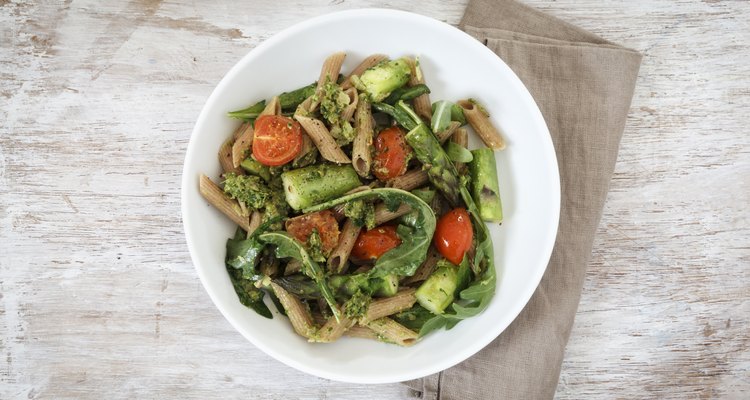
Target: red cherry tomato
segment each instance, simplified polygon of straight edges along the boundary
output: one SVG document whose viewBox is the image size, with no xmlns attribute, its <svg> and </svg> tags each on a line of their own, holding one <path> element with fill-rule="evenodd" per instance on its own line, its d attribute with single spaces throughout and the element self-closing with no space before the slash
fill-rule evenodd
<svg viewBox="0 0 750 400">
<path fill-rule="evenodd" d="M 457 265 L 463 260 L 465 253 L 472 247 L 473 233 L 470 217 L 464 208 L 456 208 L 446 213 L 438 220 L 434 237 L 433 242 L 438 252 L 451 262 Z"/>
<path fill-rule="evenodd" d="M 327 253 L 333 250 L 338 243 L 340 233 L 338 223 L 330 209 L 318 212 L 312 213 L 293 218 L 286 221 L 286 231 L 295 238 L 303 243 L 307 242 L 314 229 L 316 228 L 321 238 L 323 252 Z"/>
<path fill-rule="evenodd" d="M 368 231 L 362 230 L 357 239 L 351 253 L 352 257 L 361 261 L 369 261 L 378 259 L 385 253 L 401 244 L 401 240 L 397 235 L 395 226 L 388 225 L 380 226 Z"/>
<path fill-rule="evenodd" d="M 406 172 L 408 161 L 411 155 L 412 149 L 406 142 L 405 135 L 399 127 L 393 126 L 380 132 L 375 140 L 374 146 L 373 169 L 374 174 L 380 181 L 387 181 L 403 174 Z"/>
<path fill-rule="evenodd" d="M 254 136 L 252 146 L 252 152 L 255 159 L 262 164 L 269 166 L 279 166 L 287 163 L 292 160 L 300 153 L 303 143 L 303 134 L 299 123 L 290 118 L 278 115 L 265 115 L 257 118 L 255 122 Z"/>
</svg>

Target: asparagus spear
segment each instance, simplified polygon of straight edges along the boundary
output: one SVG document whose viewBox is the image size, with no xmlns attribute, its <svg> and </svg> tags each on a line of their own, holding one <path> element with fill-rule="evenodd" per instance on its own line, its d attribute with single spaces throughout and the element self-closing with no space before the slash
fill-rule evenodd
<svg viewBox="0 0 750 400">
<path fill-rule="evenodd" d="M 337 197 L 356 187 L 361 185 L 358 174 L 350 164 L 338 166 L 329 164 L 319 164 L 284 172 L 281 176 L 287 202 L 293 209 L 298 210 L 312 206 Z"/>
<path fill-rule="evenodd" d="M 469 164 L 469 168 L 471 176 L 471 181 L 470 188 L 472 197 L 475 201 L 481 217 L 484 221 L 498 222 L 502 222 L 503 216 L 501 199 L 499 193 L 499 184 L 494 152 L 492 149 L 486 147 L 471 151 L 473 159 Z"/>
<path fill-rule="evenodd" d="M 461 185 L 455 166 L 448 157 L 438 141 L 426 125 L 420 123 L 416 128 L 412 129 L 406 136 L 407 143 L 412 147 L 417 158 L 421 161 L 425 168 L 431 181 L 441 191 L 452 206 L 457 206 L 460 200 L 459 195 L 459 189 Z"/>
</svg>

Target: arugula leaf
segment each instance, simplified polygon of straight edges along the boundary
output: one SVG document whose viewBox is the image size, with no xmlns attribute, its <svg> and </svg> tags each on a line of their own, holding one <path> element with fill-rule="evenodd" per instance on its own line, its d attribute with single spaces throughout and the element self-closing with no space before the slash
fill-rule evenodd
<svg viewBox="0 0 750 400">
<path fill-rule="evenodd" d="M 462 146 L 452 141 L 447 141 L 444 149 L 449 158 L 454 162 L 458 162 L 467 163 L 473 161 L 473 155 L 469 150 Z"/>
<path fill-rule="evenodd" d="M 279 258 L 293 258 L 299 260 L 302 264 L 302 273 L 313 279 L 320 289 L 322 295 L 331 309 L 338 322 L 340 315 L 336 301 L 327 281 L 322 268 L 311 257 L 300 242 L 285 232 L 269 232 L 258 235 L 258 240 L 265 244 L 272 244 L 276 246 L 276 256 Z"/>
<path fill-rule="evenodd" d="M 397 206 L 402 203 L 409 205 L 413 210 L 418 212 L 415 218 L 405 219 L 396 230 L 403 242 L 399 246 L 387 252 L 377 260 L 373 268 L 369 273 L 371 277 L 381 277 L 391 274 L 406 276 L 411 276 L 425 259 L 436 225 L 436 218 L 430 206 L 418 197 L 401 189 L 389 188 L 377 188 L 351 194 L 305 209 L 305 213 L 323 210 L 350 201 L 363 199 L 378 198 L 386 202 L 386 207 Z"/>
<path fill-rule="evenodd" d="M 494 295 L 496 284 L 496 272 L 494 262 L 494 254 L 491 237 L 488 228 L 479 215 L 477 207 L 467 189 L 462 185 L 459 191 L 466 205 L 471 218 L 477 245 L 474 260 L 469 260 L 466 256 L 461 264 L 469 263 L 476 278 L 468 287 L 460 292 L 459 299 L 452 304 L 450 311 L 434 317 L 426 322 L 419 331 L 420 337 L 441 328 L 451 329 L 462 320 L 476 316 L 488 307 Z"/>
</svg>

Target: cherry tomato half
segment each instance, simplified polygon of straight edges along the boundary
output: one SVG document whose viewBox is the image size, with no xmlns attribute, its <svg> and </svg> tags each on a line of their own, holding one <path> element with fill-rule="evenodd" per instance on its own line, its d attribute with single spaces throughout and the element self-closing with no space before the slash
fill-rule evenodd
<svg viewBox="0 0 750 400">
<path fill-rule="evenodd" d="M 472 247 L 473 233 L 470 217 L 464 208 L 456 208 L 446 213 L 438 220 L 434 237 L 433 242 L 438 252 L 451 262 L 457 265 L 463 260 L 465 253 Z"/>
<path fill-rule="evenodd" d="M 376 260 L 385 253 L 401 244 L 401 240 L 396 233 L 396 227 L 391 225 L 385 225 L 376 227 L 371 230 L 362 230 L 359 235 L 352 250 L 351 254 L 353 258 L 362 261 L 369 261 Z"/>
<path fill-rule="evenodd" d="M 405 135 L 399 127 L 393 126 L 380 132 L 376 138 L 374 143 L 373 172 L 376 177 L 382 181 L 387 181 L 405 173 L 407 168 L 407 164 L 411 156 L 412 150 L 410 146 L 406 143 Z"/>
<path fill-rule="evenodd" d="M 302 148 L 303 142 L 303 134 L 299 123 L 290 118 L 278 115 L 265 115 L 257 118 L 255 122 L 254 138 L 252 145 L 252 152 L 255 159 L 262 164 L 269 166 L 280 166 L 292 160 L 298 155 Z"/>
<path fill-rule="evenodd" d="M 325 210 L 319 212 L 311 213 L 290 219 L 286 221 L 286 231 L 295 238 L 303 243 L 307 242 L 314 229 L 316 228 L 321 238 L 323 252 L 327 253 L 333 250 L 338 243 L 340 233 L 338 223 L 331 210 Z"/>
</svg>

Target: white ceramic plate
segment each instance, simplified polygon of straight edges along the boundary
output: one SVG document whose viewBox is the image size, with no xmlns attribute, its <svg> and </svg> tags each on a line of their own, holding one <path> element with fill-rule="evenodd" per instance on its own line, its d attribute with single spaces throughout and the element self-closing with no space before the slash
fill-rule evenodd
<svg viewBox="0 0 750 400">
<path fill-rule="evenodd" d="M 421 377 L 450 367 L 466 359 L 484 347 L 506 328 L 524 307 L 541 279 L 549 259 L 557 231 L 560 197 L 559 178 L 555 154 L 546 125 L 532 97 L 509 67 L 482 44 L 456 28 L 430 18 L 406 12 L 370 9 L 340 12 L 311 19 L 282 31 L 252 50 L 231 69 L 210 96 L 197 121 L 187 151 L 182 180 L 182 211 L 187 243 L 199 277 L 214 303 L 231 324 L 257 347 L 283 363 L 319 377 L 357 383 L 386 383 Z M 470 97 L 480 99 L 491 114 L 492 120 L 505 132 L 508 148 L 497 155 L 505 218 L 502 226 L 491 225 L 498 271 L 497 291 L 489 308 L 477 317 L 463 321 L 452 330 L 433 332 L 413 347 L 405 348 L 361 339 L 345 338 L 333 344 L 311 344 L 295 334 L 286 318 L 276 314 L 273 320 L 263 318 L 239 303 L 224 267 L 225 241 L 234 234 L 235 226 L 200 197 L 198 189 L 198 174 L 205 173 L 217 181 L 221 170 L 216 155 L 220 146 L 239 123 L 224 116 L 227 111 L 242 108 L 259 100 L 316 81 L 325 56 L 341 49 L 349 54 L 342 70 L 346 73 L 370 53 L 384 53 L 393 58 L 405 55 L 419 56 L 433 102 L 440 99 L 453 100 Z M 472 149 L 480 143 L 473 137 Z"/>
</svg>

